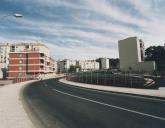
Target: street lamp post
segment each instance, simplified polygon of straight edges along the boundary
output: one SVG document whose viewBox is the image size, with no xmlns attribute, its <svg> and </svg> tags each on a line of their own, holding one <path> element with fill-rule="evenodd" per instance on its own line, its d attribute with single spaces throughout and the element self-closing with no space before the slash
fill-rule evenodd
<svg viewBox="0 0 165 128">
<path fill-rule="evenodd" d="M 24 16 L 21 14 L 17 13 L 16 12 L 13 16 L 17 18 L 22 18 Z"/>
<path fill-rule="evenodd" d="M 1 20 L 5 19 L 5 18 L 9 17 L 22 18 L 23 16 L 23 15 L 19 13 L 14 13 L 16 14 L 11 14 L 2 16 L 0 19 Z"/>
<path fill-rule="evenodd" d="M 23 15 L 19 13 L 14 13 L 16 14 L 3 15 L 5 16 L 0 17 L 0 21 L 8 17 L 9 17 L 22 18 L 23 16 Z"/>
</svg>

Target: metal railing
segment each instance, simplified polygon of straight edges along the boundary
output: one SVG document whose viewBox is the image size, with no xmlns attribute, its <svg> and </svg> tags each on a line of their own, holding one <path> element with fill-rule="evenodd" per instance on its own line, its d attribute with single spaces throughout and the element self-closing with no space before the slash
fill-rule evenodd
<svg viewBox="0 0 165 128">
<path fill-rule="evenodd" d="M 154 85 L 152 85 L 152 87 L 145 86 L 146 81 L 147 83 L 146 79 L 143 78 L 145 77 L 136 76 L 132 74 L 128 73 L 114 73 L 106 71 L 90 71 L 86 72 L 71 73 L 67 73 L 66 78 L 67 80 L 75 82 L 91 84 L 101 85 L 108 86 L 126 87 L 135 88 L 153 88 Z"/>
</svg>

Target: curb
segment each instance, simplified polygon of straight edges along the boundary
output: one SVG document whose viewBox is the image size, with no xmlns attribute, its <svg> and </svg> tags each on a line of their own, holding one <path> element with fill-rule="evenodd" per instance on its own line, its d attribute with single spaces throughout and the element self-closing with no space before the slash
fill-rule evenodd
<svg viewBox="0 0 165 128">
<path fill-rule="evenodd" d="M 150 97 L 152 98 L 165 100 L 165 90 L 157 90 L 149 89 L 151 90 L 146 89 L 148 90 L 145 89 L 139 89 L 125 88 L 121 87 L 107 86 L 96 85 L 88 84 L 80 83 L 68 81 L 64 78 L 60 79 L 59 82 L 60 82 L 67 85 L 74 86 L 82 88 L 86 88 L 89 89 L 102 91 L 107 92 L 117 93 L 131 95 L 139 96 Z M 145 90 L 146 92 L 147 93 L 141 92 L 140 91 L 144 91 Z M 123 89 L 122 91 L 120 90 Z M 139 93 L 138 92 L 139 90 Z"/>
</svg>

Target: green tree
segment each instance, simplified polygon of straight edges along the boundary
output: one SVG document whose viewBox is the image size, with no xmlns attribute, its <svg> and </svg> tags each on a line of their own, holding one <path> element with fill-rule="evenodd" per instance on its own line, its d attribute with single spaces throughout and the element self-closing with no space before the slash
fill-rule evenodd
<svg viewBox="0 0 165 128">
<path fill-rule="evenodd" d="M 110 67 L 115 68 L 113 69 L 117 69 L 119 66 L 119 59 L 117 58 L 111 58 L 109 61 Z"/>
<path fill-rule="evenodd" d="M 71 65 L 69 69 L 69 72 L 76 72 L 76 68 L 77 69 L 81 70 L 81 67 L 79 65 L 73 66 L 75 65 Z"/>
<path fill-rule="evenodd" d="M 145 50 L 145 54 L 146 56 L 145 60 L 148 61 L 155 61 L 157 65 L 157 69 L 160 70 L 165 70 L 165 47 L 163 46 L 151 46 Z"/>
</svg>

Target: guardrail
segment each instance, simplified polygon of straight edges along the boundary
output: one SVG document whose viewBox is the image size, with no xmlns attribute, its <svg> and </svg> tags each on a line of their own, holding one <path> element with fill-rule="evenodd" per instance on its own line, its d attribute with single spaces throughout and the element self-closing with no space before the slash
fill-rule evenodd
<svg viewBox="0 0 165 128">
<path fill-rule="evenodd" d="M 108 86 L 126 87 L 135 88 L 158 88 L 153 82 L 149 84 L 145 84 L 148 83 L 148 80 L 143 77 L 131 75 L 132 74 L 115 74 L 108 72 L 80 72 L 78 73 L 69 73 L 66 75 L 66 79 L 70 81 L 82 83 L 93 84 Z"/>
</svg>

